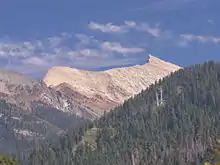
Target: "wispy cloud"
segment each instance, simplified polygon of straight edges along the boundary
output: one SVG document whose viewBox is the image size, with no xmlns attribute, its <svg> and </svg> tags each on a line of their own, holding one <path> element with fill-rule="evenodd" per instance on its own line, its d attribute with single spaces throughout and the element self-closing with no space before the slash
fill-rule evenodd
<svg viewBox="0 0 220 165">
<path fill-rule="evenodd" d="M 113 42 L 112 43 L 110 42 L 104 42 L 101 46 L 104 51 L 106 50 L 107 51 L 120 53 L 124 54 L 135 53 L 139 53 L 144 51 L 144 49 L 143 48 L 131 47 L 124 47 L 120 45 L 122 44 Z"/>
<path fill-rule="evenodd" d="M 184 48 L 190 46 L 190 42 L 209 43 L 220 44 L 220 37 L 188 34 L 176 34 L 174 31 L 161 28 L 156 25 L 152 26 L 145 22 L 125 21 L 122 24 L 116 25 L 112 23 L 102 24 L 92 22 L 87 26 L 93 30 L 98 30 L 104 33 L 110 33 L 107 35 L 102 35 L 101 39 L 94 36 L 88 35 L 82 33 L 76 34 L 62 33 L 56 36 L 50 36 L 44 39 L 21 41 L 6 40 L 0 39 L 0 60 L 9 62 L 4 66 L 25 73 L 40 71 L 41 72 L 50 69 L 51 67 L 61 65 L 81 68 L 86 69 L 110 66 L 124 64 L 133 64 L 140 60 L 145 60 L 148 50 L 156 49 L 167 46 L 176 46 Z M 109 38 L 109 34 L 123 34 L 123 40 L 121 35 L 113 35 Z"/>
<path fill-rule="evenodd" d="M 189 34 L 183 34 L 181 35 L 180 36 L 180 37 L 187 41 L 192 42 L 194 41 L 202 43 L 206 43 L 211 42 L 216 44 L 220 44 L 220 37 L 210 36 L 193 35 Z"/>
<path fill-rule="evenodd" d="M 5 42 L 7 43 L 1 42 L 0 43 L 0 57 L 17 56 L 24 57 L 29 56 L 30 53 L 34 52 L 37 47 L 39 46 L 38 44 L 34 44 L 34 45 L 29 42 L 17 43 L 13 43 Z"/>
<path fill-rule="evenodd" d="M 137 23 L 134 21 L 125 21 L 124 24 L 120 25 L 114 25 L 113 23 L 101 24 L 93 22 L 89 23 L 88 27 L 93 30 L 99 30 L 103 32 L 104 33 L 124 33 L 128 32 L 133 29 L 139 31 L 143 32 L 147 32 L 153 36 L 156 37 L 160 37 L 162 35 L 163 31 L 160 29 L 156 27 L 149 27 L 151 26 L 147 23 Z"/>
<path fill-rule="evenodd" d="M 37 65 L 42 66 L 43 65 L 47 65 L 46 61 L 42 58 L 41 57 L 33 56 L 34 57 L 29 57 L 21 61 L 26 64 Z"/>
<path fill-rule="evenodd" d="M 136 29 L 142 31 L 147 32 L 153 36 L 156 37 L 160 37 L 161 36 L 163 32 L 162 29 L 155 27 L 153 28 L 149 26 L 150 25 L 146 23 L 142 23 L 138 26 L 136 26 Z"/>
<path fill-rule="evenodd" d="M 0 41 L 0 59 L 7 59 L 8 61 L 5 67 L 11 68 L 25 73 L 29 72 L 38 71 L 40 67 L 40 69 L 46 70 L 53 66 L 62 65 L 69 65 L 73 67 L 88 67 L 92 65 L 91 60 L 93 60 L 100 63 L 95 65 L 92 67 L 99 67 L 101 61 L 102 65 L 108 65 L 108 63 L 112 63 L 115 59 L 114 55 L 118 53 L 123 55 L 127 55 L 136 53 L 140 53 L 144 51 L 144 49 L 139 47 L 131 46 L 125 46 L 118 42 L 102 41 L 97 39 L 93 36 L 88 36 L 84 34 L 76 34 L 74 35 L 62 34 L 60 35 L 46 38 L 42 40 L 26 41 L 20 42 L 10 41 Z M 121 59 L 117 59 L 119 63 Z"/>
<path fill-rule="evenodd" d="M 88 23 L 90 24 L 88 25 L 90 29 L 97 30 L 99 30 L 105 33 L 108 32 L 112 32 L 119 33 L 126 32 L 127 30 L 127 26 L 122 26 L 124 25 L 120 26 L 114 25 L 112 23 L 108 23 L 104 25 L 105 24 L 94 23 L 96 22 L 90 22 L 92 23 Z"/>
<path fill-rule="evenodd" d="M 211 19 L 210 18 L 207 22 L 212 25 L 216 24 L 215 23 L 215 21 Z"/>
</svg>

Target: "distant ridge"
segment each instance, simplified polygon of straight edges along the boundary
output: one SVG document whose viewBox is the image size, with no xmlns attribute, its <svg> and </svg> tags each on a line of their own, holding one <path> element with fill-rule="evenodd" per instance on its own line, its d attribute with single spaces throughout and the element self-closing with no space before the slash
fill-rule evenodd
<svg viewBox="0 0 220 165">
<path fill-rule="evenodd" d="M 68 100 L 71 99 L 60 94 L 60 93 L 54 89 L 50 88 L 48 88 L 46 84 L 41 80 L 33 79 L 29 78 L 22 74 L 18 72 L 13 71 L 6 69 L 0 69 L 0 100 L 4 100 L 8 103 L 15 105 L 20 108 L 27 113 L 29 113 L 35 110 L 36 109 L 35 105 L 39 106 L 39 105 L 43 104 L 52 108 L 58 109 L 59 110 L 65 112 L 76 114 L 84 114 L 84 117 L 88 115 L 84 109 L 72 101 Z M 71 102 L 71 104 L 68 103 Z M 89 117 L 91 117 L 90 114 Z"/>
<path fill-rule="evenodd" d="M 125 100 L 147 88 L 150 85 L 156 81 L 168 75 L 172 72 L 179 70 L 182 67 L 170 63 L 151 55 L 150 54 L 146 64 L 126 67 L 109 69 L 104 71 L 91 71 L 76 69 L 74 68 L 57 66 L 50 69 L 45 76 L 43 80 L 47 86 L 49 86 L 71 97 L 71 95 L 75 94 L 74 100 L 81 104 L 94 110 L 94 111 L 98 116 L 103 114 L 104 110 L 108 110 L 124 102 Z M 78 98 L 76 96 L 76 92 L 77 94 Z"/>
</svg>

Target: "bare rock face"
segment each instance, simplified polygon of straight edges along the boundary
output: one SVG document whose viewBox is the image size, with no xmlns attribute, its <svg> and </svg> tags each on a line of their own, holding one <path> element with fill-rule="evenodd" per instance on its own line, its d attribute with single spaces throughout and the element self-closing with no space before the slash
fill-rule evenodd
<svg viewBox="0 0 220 165">
<path fill-rule="evenodd" d="M 64 95 L 63 95 L 58 91 L 52 88 L 48 88 L 46 84 L 41 80 L 34 80 L 30 79 L 19 73 L 13 71 L 2 69 L 0 69 L 0 100 L 4 100 L 8 103 L 9 103 L 13 104 L 22 109 L 28 113 L 30 113 L 37 108 L 35 107 L 45 105 L 58 110 L 65 112 L 72 113 L 78 115 L 82 117 L 86 117 L 90 118 L 91 116 L 84 107 L 82 107 L 76 103 L 70 98 Z"/>
<path fill-rule="evenodd" d="M 68 67 L 54 67 L 48 71 L 43 80 L 47 86 L 52 88 L 71 98 L 76 102 L 81 105 L 94 110 L 89 113 L 99 116 L 103 114 L 104 110 L 108 110 L 113 108 L 118 105 L 123 103 L 127 99 L 139 93 L 148 87 L 156 81 L 182 68 L 181 67 L 164 61 L 160 59 L 150 55 L 148 60 L 146 64 L 142 65 L 138 65 L 124 68 L 120 68 L 112 69 L 104 71 L 92 71 L 80 70 Z"/>
</svg>

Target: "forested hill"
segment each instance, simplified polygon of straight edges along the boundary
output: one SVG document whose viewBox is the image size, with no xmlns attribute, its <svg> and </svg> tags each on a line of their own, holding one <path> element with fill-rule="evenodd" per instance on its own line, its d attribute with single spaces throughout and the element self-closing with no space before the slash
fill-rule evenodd
<svg viewBox="0 0 220 165">
<path fill-rule="evenodd" d="M 146 165 L 144 164 L 159 165 L 198 164 L 202 163 L 204 155 L 212 146 L 215 136 L 219 134 L 220 130 L 220 76 L 220 63 L 207 62 L 206 63 L 186 68 L 175 73 L 145 90 L 134 98 L 127 101 L 122 105 L 109 113 L 104 115 L 96 124 L 95 122 L 97 134 L 96 140 L 92 146 L 87 142 L 78 146 L 72 155 L 70 154 L 73 149 L 71 146 L 64 148 L 48 150 L 46 146 L 42 146 L 40 154 L 47 154 L 47 157 L 38 155 L 32 156 L 32 163 L 33 165 L 40 160 L 45 163 L 49 160 L 54 163 L 57 162 L 65 162 L 63 165 L 117 165 Z M 163 96 L 163 102 L 157 107 L 156 100 L 156 92 L 160 86 L 162 88 Z M 56 155 L 57 160 L 52 159 L 51 155 Z M 62 150 L 65 156 L 61 156 Z M 69 159 L 64 161 L 65 157 Z"/>
</svg>

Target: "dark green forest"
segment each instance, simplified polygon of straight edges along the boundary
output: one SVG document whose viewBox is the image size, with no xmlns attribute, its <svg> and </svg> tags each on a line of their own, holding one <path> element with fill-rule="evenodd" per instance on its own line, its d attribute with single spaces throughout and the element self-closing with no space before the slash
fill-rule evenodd
<svg viewBox="0 0 220 165">
<path fill-rule="evenodd" d="M 16 158 L 22 162 L 28 158 L 30 153 L 32 153 L 36 145 L 44 143 L 51 144 L 55 142 L 59 139 L 61 135 L 65 135 L 69 129 L 74 129 L 79 125 L 84 124 L 85 120 L 75 116 L 76 115 L 71 115 L 66 113 L 50 107 L 43 104 L 37 103 L 33 111 L 26 111 L 12 104 L 8 104 L 5 100 L 0 100 L 0 153 L 8 154 Z"/>
<path fill-rule="evenodd" d="M 92 122 L 85 122 L 64 134 L 52 143 L 43 141 L 40 143 L 36 143 L 34 149 L 23 158 L 17 156 L 17 160 L 26 165 L 149 165 L 183 165 L 188 164 L 196 165 L 212 161 L 209 154 L 212 150 L 217 136 L 220 132 L 220 64 L 212 61 L 206 63 L 188 67 L 176 72 L 153 85 L 133 98 L 128 100 L 122 105 L 107 113 L 99 120 Z M 156 99 L 156 92 L 161 99 L 160 88 L 163 98 L 158 105 Z M 88 136 L 88 132 L 92 129 L 96 131 L 95 137 Z M 90 139 L 95 138 L 95 140 Z"/>
</svg>

